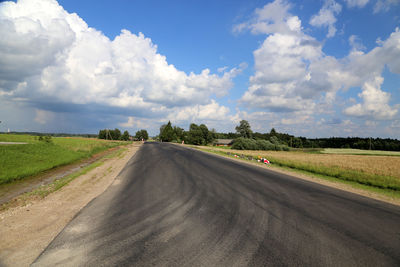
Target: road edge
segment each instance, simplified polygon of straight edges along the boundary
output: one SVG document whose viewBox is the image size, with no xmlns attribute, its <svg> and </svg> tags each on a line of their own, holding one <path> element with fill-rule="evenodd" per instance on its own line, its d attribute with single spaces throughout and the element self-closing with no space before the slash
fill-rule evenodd
<svg viewBox="0 0 400 267">
<path fill-rule="evenodd" d="M 0 266 L 29 266 L 42 252 L 77 214 L 94 199 L 101 195 L 115 180 L 129 161 L 136 153 L 140 149 L 141 145 L 133 144 L 127 146 L 128 150 L 122 155 L 111 158 L 105 159 L 104 163 L 99 166 L 76 178 L 66 185 L 42 199 L 34 200 L 26 205 L 11 208 L 0 213 L 0 236 L 2 236 L 2 241 L 0 244 Z"/>
<path fill-rule="evenodd" d="M 277 166 L 267 165 L 246 160 L 242 159 L 237 159 L 230 156 L 203 150 L 204 149 L 200 148 L 184 145 L 178 144 L 174 144 L 188 149 L 193 149 L 197 151 L 227 159 L 249 165 L 288 175 L 294 178 L 300 179 L 334 188 L 347 192 L 353 193 L 358 195 L 387 203 L 398 206 L 400 206 L 400 199 L 395 199 L 385 195 L 376 192 L 361 188 L 353 186 L 349 183 L 344 183 L 346 182 L 336 179 L 333 182 L 333 178 L 327 176 L 326 175 L 327 179 L 323 178 L 322 179 L 323 175 L 317 175 L 304 171 L 296 170 L 292 170 L 285 168 Z"/>
</svg>

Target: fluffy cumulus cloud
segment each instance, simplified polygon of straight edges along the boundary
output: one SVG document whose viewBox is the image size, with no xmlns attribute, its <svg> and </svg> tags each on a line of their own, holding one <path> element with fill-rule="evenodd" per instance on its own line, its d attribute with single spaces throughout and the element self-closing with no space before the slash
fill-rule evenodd
<svg viewBox="0 0 400 267">
<path fill-rule="evenodd" d="M 304 126 L 319 122 L 316 114 L 329 116 L 335 113 L 334 109 L 341 108 L 341 112 L 351 118 L 360 118 L 373 121 L 378 120 L 392 120 L 398 113 L 398 106 L 390 104 L 391 95 L 384 91 L 382 74 L 386 66 L 393 73 L 400 74 L 400 33 L 397 28 L 388 39 L 381 41 L 379 45 L 367 53 L 360 39 L 354 35 L 349 38 L 351 49 L 346 57 L 339 59 L 325 54 L 322 49 L 322 43 L 305 33 L 298 17 L 290 14 L 290 5 L 284 1 L 277 0 L 272 3 L 265 5 L 263 9 L 255 11 L 255 18 L 238 26 L 242 30 L 247 29 L 254 33 L 262 33 L 267 35 L 266 39 L 254 53 L 255 69 L 254 75 L 250 77 L 250 85 L 240 100 L 249 107 L 254 107 L 267 112 L 280 112 L 280 118 L 271 121 L 272 125 L 280 125 L 283 130 L 286 125 L 295 125 L 299 123 Z M 338 91 L 352 90 L 352 88 L 360 88 L 361 92 L 348 106 L 336 99 Z M 335 1 L 326 1 L 319 14 L 312 19 L 322 22 L 322 14 L 340 12 L 341 7 L 336 5 Z M 332 119 L 325 119 L 321 121 L 329 129 Z M 326 26 L 334 25 L 335 19 L 330 19 Z M 324 24 L 315 22 L 317 26 Z"/>
<path fill-rule="evenodd" d="M 261 46 L 254 52 L 255 68 L 255 73 L 250 79 L 250 85 L 241 100 L 249 105 L 274 111 L 282 111 L 291 112 L 302 111 L 311 112 L 317 107 L 316 100 L 323 101 L 333 96 L 330 91 L 337 90 L 336 80 L 338 73 L 334 71 L 326 72 L 321 69 L 321 65 L 327 65 L 337 69 L 338 62 L 332 58 L 324 56 L 321 45 L 317 40 L 303 32 L 300 19 L 290 14 L 288 10 L 290 6 L 286 1 L 276 1 L 266 5 L 263 9 L 256 12 L 254 20 L 248 23 L 247 27 L 252 31 L 264 23 L 264 29 L 272 29 L 261 32 L 268 35 Z"/>
<path fill-rule="evenodd" d="M 254 13 L 254 19 L 234 26 L 233 31 L 236 32 L 240 32 L 244 30 L 250 29 L 253 34 L 269 34 L 277 32 L 286 33 L 296 32 L 300 30 L 300 22 L 297 16 L 288 16 L 288 11 L 291 7 L 289 3 L 284 0 L 275 0 L 275 1 L 265 5 L 263 8 L 257 8 Z"/>
<path fill-rule="evenodd" d="M 268 37 L 264 42 L 261 47 L 254 52 L 255 64 L 255 73 L 250 79 L 250 86 L 248 90 L 244 95 L 242 100 L 254 104 L 259 107 L 275 110 L 300 110 L 313 108 L 313 99 L 316 93 L 320 88 L 311 86 L 317 76 L 311 78 L 310 71 L 310 62 L 321 57 L 321 47 L 314 39 L 302 34 L 295 34 L 291 35 L 276 33 Z"/>
<path fill-rule="evenodd" d="M 397 109 L 391 108 L 388 104 L 390 98 L 390 94 L 382 91 L 380 87 L 383 82 L 383 77 L 375 77 L 374 81 L 366 82 L 363 86 L 363 91 L 358 96 L 363 99 L 363 104 L 359 103 L 345 109 L 345 113 L 349 115 L 357 116 L 362 117 L 372 117 L 376 119 L 388 119 L 392 118 L 397 113 Z"/>
<path fill-rule="evenodd" d="M 90 27 L 76 14 L 67 13 L 55 0 L 20 0 L 16 2 L 4 2 L 0 4 L 0 87 L 0 98 L 4 101 L 24 102 L 37 108 L 37 123 L 44 123 L 47 115 L 41 110 L 44 106 L 50 112 L 63 111 L 90 106 L 94 109 L 105 110 L 110 107 L 116 113 L 133 113 L 142 116 L 167 118 L 169 113 L 178 113 L 194 106 L 202 111 L 196 112 L 205 118 L 214 114 L 206 109 L 227 111 L 211 98 L 225 96 L 232 86 L 232 78 L 241 72 L 241 67 L 223 71 L 218 74 L 212 74 L 208 68 L 197 74 L 193 73 L 188 74 L 167 63 L 167 58 L 157 52 L 157 46 L 141 33 L 134 34 L 124 29 L 113 41 L 99 31 Z M 126 125 L 134 125 L 128 121 Z"/>
<path fill-rule="evenodd" d="M 328 32 L 327 37 L 333 37 L 336 33 L 336 29 L 335 24 L 337 20 L 336 15 L 340 13 L 342 9 L 342 6 L 338 3 L 333 0 L 326 0 L 323 6 L 320 10 L 318 14 L 311 17 L 310 22 L 311 26 L 324 27 L 328 27 Z"/>
<path fill-rule="evenodd" d="M 400 32 L 397 28 L 386 41 L 381 42 L 381 46 L 375 48 L 368 53 L 364 53 L 356 50 L 351 53 L 348 57 L 348 63 L 344 67 L 344 72 L 348 72 L 348 76 L 352 75 L 352 79 L 348 79 L 346 86 L 348 87 L 361 86 L 362 92 L 358 95 L 362 102 L 346 108 L 344 112 L 348 115 L 371 118 L 380 120 L 391 119 L 398 113 L 398 108 L 389 105 L 390 99 L 390 94 L 382 90 L 382 85 L 384 81 L 382 73 L 386 65 L 392 73 L 400 74 Z"/>
</svg>

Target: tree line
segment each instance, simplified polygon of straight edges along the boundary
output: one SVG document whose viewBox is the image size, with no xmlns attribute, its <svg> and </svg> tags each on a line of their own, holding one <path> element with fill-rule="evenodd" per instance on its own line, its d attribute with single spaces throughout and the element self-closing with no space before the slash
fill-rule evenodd
<svg viewBox="0 0 400 267">
<path fill-rule="evenodd" d="M 194 123 L 191 123 L 187 132 L 184 129 L 177 126 L 172 126 L 170 120 L 168 123 L 161 126 L 160 129 L 160 134 L 155 138 L 158 140 L 164 142 L 177 142 L 181 143 L 182 141 L 189 144 L 200 145 L 206 145 L 212 143 L 216 138 L 216 133 L 214 129 L 210 131 L 206 125 L 202 124 L 198 125 Z"/>
<path fill-rule="evenodd" d="M 204 124 L 198 125 L 192 122 L 187 131 L 180 127 L 172 125 L 170 121 L 160 127 L 160 132 L 154 139 L 164 142 L 174 142 L 198 145 L 206 145 L 211 144 L 217 139 L 233 139 L 232 148 L 236 149 L 257 150 L 288 150 L 292 148 L 348 148 L 370 150 L 400 151 L 400 141 L 396 139 L 384 138 L 337 137 L 323 138 L 314 138 L 298 137 L 285 133 L 280 133 L 273 128 L 267 133 L 253 132 L 248 121 L 242 119 L 239 124 L 235 128 L 236 132 L 223 133 L 219 133 L 212 129 L 211 130 Z M 149 136 L 147 130 L 142 129 L 136 132 L 135 136 L 130 136 L 128 131 L 121 132 L 118 128 L 111 130 L 104 129 L 99 131 L 98 138 L 102 139 L 117 140 L 148 140 Z"/>
<path fill-rule="evenodd" d="M 130 135 L 128 131 L 126 129 L 121 135 L 121 131 L 117 128 L 113 129 L 115 130 L 104 129 L 99 131 L 99 133 L 97 137 L 100 139 L 113 140 L 121 140 L 125 141 L 132 140 L 148 140 L 149 136 L 147 130 L 142 129 L 142 130 L 137 131 L 134 137 Z"/>
<path fill-rule="evenodd" d="M 236 139 L 240 137 L 250 138 L 256 140 L 266 140 L 276 144 L 278 143 L 289 148 L 348 148 L 368 150 L 400 151 L 400 140 L 388 138 L 372 138 L 350 137 L 340 137 L 318 138 L 297 137 L 286 133 L 279 133 L 273 127 L 269 133 L 259 133 L 257 132 L 253 133 L 248 122 L 242 120 L 239 126 L 236 127 L 236 133 L 221 133 L 217 134 L 218 138 Z"/>
<path fill-rule="evenodd" d="M 170 121 L 160 127 L 160 133 L 157 137 L 158 140 L 166 142 L 184 142 L 189 144 L 202 145 L 212 144 L 215 139 L 234 139 L 232 148 L 239 149 L 270 150 L 288 150 L 292 148 L 351 148 L 355 149 L 396 151 L 400 151 L 400 140 L 387 138 L 376 138 L 344 137 L 316 138 L 297 137 L 286 133 L 281 133 L 272 128 L 269 133 L 252 132 L 249 122 L 245 120 L 241 120 L 239 124 L 235 127 L 236 132 L 222 133 L 217 133 L 214 129 L 210 130 L 204 123 L 199 125 L 191 123 L 188 131 L 176 126 L 172 126 Z"/>
</svg>

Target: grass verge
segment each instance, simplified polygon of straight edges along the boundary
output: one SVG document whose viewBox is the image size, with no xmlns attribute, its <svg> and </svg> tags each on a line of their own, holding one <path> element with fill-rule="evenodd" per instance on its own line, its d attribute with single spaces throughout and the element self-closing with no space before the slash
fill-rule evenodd
<svg viewBox="0 0 400 267">
<path fill-rule="evenodd" d="M 30 192 L 25 193 L 18 197 L 12 202 L 6 203 L 0 206 L 0 211 L 7 209 L 12 206 L 16 205 L 20 205 L 22 202 L 22 205 L 26 204 L 29 200 L 37 198 L 43 199 L 50 194 L 59 190 L 63 187 L 71 182 L 78 177 L 85 174 L 94 169 L 102 165 L 106 159 L 116 158 L 114 157 L 122 158 L 124 154 L 128 149 L 123 147 L 109 153 L 96 161 L 84 167 L 78 171 L 66 176 L 56 180 L 49 184 L 40 186 L 40 187 Z"/>
<path fill-rule="evenodd" d="M 132 142 L 114 141 L 110 141 L 86 138 L 60 138 L 62 137 L 52 138 L 51 143 L 40 141 L 35 136 L 25 135 L 0 134 L 0 141 L 15 141 L 29 143 L 22 145 L 0 145 L 0 184 L 9 183 L 26 177 L 35 175 L 44 171 L 60 166 L 72 163 L 82 159 L 88 158 L 95 154 L 106 150 L 113 147 L 130 144 Z"/>
<path fill-rule="evenodd" d="M 275 167 L 292 172 L 298 173 L 320 179 L 328 180 L 328 181 L 336 183 L 343 183 L 355 188 L 370 191 L 390 198 L 400 200 L 400 180 L 394 177 L 377 175 L 349 170 L 341 169 L 337 167 L 330 167 L 313 165 L 270 157 L 267 157 L 273 167 Z M 237 159 L 234 155 L 235 154 L 228 151 L 220 151 L 212 149 L 202 148 L 191 146 L 197 149 L 231 158 Z M 257 163 L 256 159 L 253 155 L 241 154 L 239 159 L 246 161 L 250 161 Z"/>
</svg>

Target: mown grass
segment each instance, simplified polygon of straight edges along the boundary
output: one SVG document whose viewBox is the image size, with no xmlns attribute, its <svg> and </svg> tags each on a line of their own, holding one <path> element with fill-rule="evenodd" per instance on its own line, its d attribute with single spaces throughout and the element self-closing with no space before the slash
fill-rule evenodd
<svg viewBox="0 0 400 267">
<path fill-rule="evenodd" d="M 305 171 L 309 173 L 331 177 L 339 180 L 357 183 L 358 184 L 381 189 L 400 192 L 400 157 L 372 156 L 350 155 L 329 155 L 299 152 L 254 151 L 244 151 L 232 150 L 228 151 L 224 149 L 212 148 L 201 148 L 207 151 L 212 152 L 222 153 L 226 155 L 234 153 L 255 159 L 259 156 L 268 158 L 273 166 L 274 165 L 292 169 Z"/>
<path fill-rule="evenodd" d="M 116 146 L 128 144 L 128 142 L 122 142 L 83 138 L 69 138 L 61 137 L 53 138 L 51 143 L 40 141 L 35 136 L 25 135 L 0 134 L 0 141 L 15 142 L 25 142 L 29 144 L 21 145 L 0 145 L 0 184 L 8 183 L 25 177 L 34 175 L 46 170 L 59 166 L 68 164 L 91 156 L 100 152 Z"/>
</svg>

